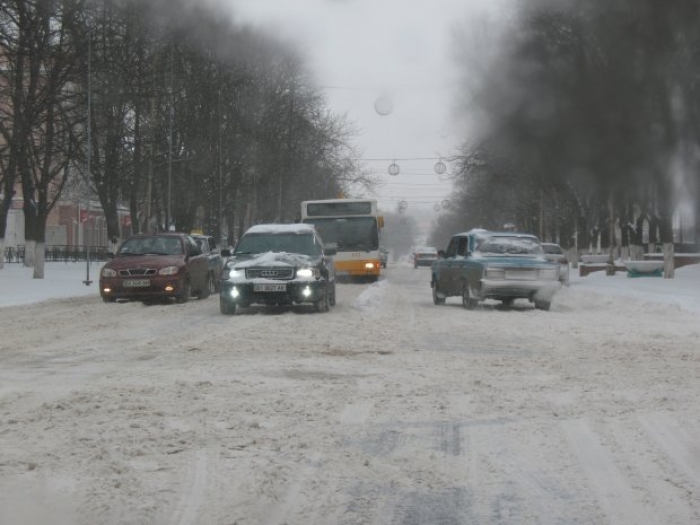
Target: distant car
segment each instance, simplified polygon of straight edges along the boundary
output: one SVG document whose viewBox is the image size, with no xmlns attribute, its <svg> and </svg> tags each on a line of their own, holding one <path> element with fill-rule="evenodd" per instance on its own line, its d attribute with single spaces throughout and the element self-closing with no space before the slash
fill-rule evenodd
<svg viewBox="0 0 700 525">
<path fill-rule="evenodd" d="M 496 299 L 507 305 L 511 305 L 515 299 L 523 298 L 533 302 L 536 308 L 549 311 L 554 294 L 562 287 L 559 278 L 559 264 L 546 260 L 539 239 L 534 235 L 509 232 L 492 232 L 480 229 L 453 235 L 445 252 L 441 252 L 439 260 L 432 265 L 431 282 L 433 300 L 436 305 L 444 304 L 447 297 L 460 295 L 464 307 L 470 309 L 485 299 Z"/>
<path fill-rule="evenodd" d="M 562 283 L 563 284 L 568 286 L 569 282 L 569 260 L 560 245 L 553 243 L 542 243 L 541 245 L 546 258 L 551 261 L 559 264 L 559 278 Z"/>
<path fill-rule="evenodd" d="M 222 252 L 227 258 L 222 274 L 220 297 L 220 312 L 226 315 L 234 315 L 238 306 L 247 307 L 253 304 L 272 305 L 296 305 L 306 303 L 312 304 L 318 312 L 327 312 L 336 302 L 335 274 L 332 257 L 336 252 L 334 245 L 325 247 L 322 240 L 312 224 L 260 224 L 252 227 L 241 237 L 232 253 L 227 250 Z"/>
<path fill-rule="evenodd" d="M 114 256 L 102 267 L 99 278 L 100 294 L 105 302 L 113 302 L 118 299 L 139 300 L 175 299 L 179 303 L 187 302 L 192 294 L 203 300 L 210 295 L 211 284 L 208 260 L 191 236 L 186 234 L 169 232 L 153 234 L 140 234 L 130 237 L 122 243 Z"/>
<path fill-rule="evenodd" d="M 386 268 L 387 267 L 388 257 L 388 251 L 385 247 L 381 246 L 379 247 L 380 263 L 380 264 L 382 268 Z"/>
<path fill-rule="evenodd" d="M 416 250 L 413 254 L 413 258 L 414 268 L 418 268 L 420 266 L 431 266 L 438 258 L 438 250 L 433 247 L 421 247 Z"/>
<path fill-rule="evenodd" d="M 213 293 L 218 293 L 220 289 L 220 280 L 222 265 L 222 259 L 214 238 L 215 237 L 197 234 L 193 234 L 192 237 L 195 241 L 202 252 L 208 258 L 209 264 L 211 291 Z"/>
</svg>

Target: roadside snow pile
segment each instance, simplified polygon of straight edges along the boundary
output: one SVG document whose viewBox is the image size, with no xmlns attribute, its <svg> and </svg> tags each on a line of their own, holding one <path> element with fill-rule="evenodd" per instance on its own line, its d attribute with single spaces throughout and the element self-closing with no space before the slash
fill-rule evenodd
<svg viewBox="0 0 700 525">
<path fill-rule="evenodd" d="M 386 294 L 386 290 L 388 286 L 388 282 L 385 278 L 374 283 L 360 294 L 353 303 L 353 308 L 365 311 L 376 311 L 380 309 L 381 303 Z"/>
</svg>

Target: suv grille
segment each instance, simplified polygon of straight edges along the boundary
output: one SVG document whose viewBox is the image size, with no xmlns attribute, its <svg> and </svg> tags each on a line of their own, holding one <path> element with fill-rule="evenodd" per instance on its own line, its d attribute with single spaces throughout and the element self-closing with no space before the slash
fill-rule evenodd
<svg viewBox="0 0 700 525">
<path fill-rule="evenodd" d="M 246 278 L 250 279 L 263 278 L 277 280 L 286 280 L 294 278 L 294 268 L 282 267 L 280 268 L 252 268 L 246 269 Z"/>
<path fill-rule="evenodd" d="M 118 274 L 122 277 L 148 276 L 154 275 L 157 273 L 156 269 L 128 269 L 124 270 L 120 270 Z"/>
</svg>

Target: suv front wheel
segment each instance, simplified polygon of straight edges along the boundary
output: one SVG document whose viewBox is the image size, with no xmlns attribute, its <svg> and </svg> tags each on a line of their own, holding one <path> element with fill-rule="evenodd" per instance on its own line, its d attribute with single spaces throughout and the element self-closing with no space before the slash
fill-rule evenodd
<svg viewBox="0 0 700 525">
<path fill-rule="evenodd" d="M 315 302 L 314 303 L 314 307 L 316 311 L 320 313 L 327 312 L 330 310 L 330 296 L 328 283 L 324 286 L 322 298 Z"/>
<path fill-rule="evenodd" d="M 227 301 L 220 297 L 220 312 L 225 315 L 235 315 L 236 309 L 236 304 Z"/>
</svg>

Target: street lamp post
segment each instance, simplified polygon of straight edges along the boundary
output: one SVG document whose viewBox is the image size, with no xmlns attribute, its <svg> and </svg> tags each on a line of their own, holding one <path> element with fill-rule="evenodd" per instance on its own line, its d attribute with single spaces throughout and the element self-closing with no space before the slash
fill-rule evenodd
<svg viewBox="0 0 700 525">
<path fill-rule="evenodd" d="M 86 218 L 84 224 L 84 240 L 86 247 L 86 279 L 82 282 L 87 286 L 91 285 L 90 274 L 90 249 L 89 240 L 87 234 L 88 221 L 90 217 L 90 208 L 91 192 L 90 188 L 91 170 L 91 41 L 92 33 L 90 29 L 88 33 L 87 87 L 87 105 L 86 146 L 87 150 L 86 155 L 86 177 L 87 189 Z"/>
</svg>

